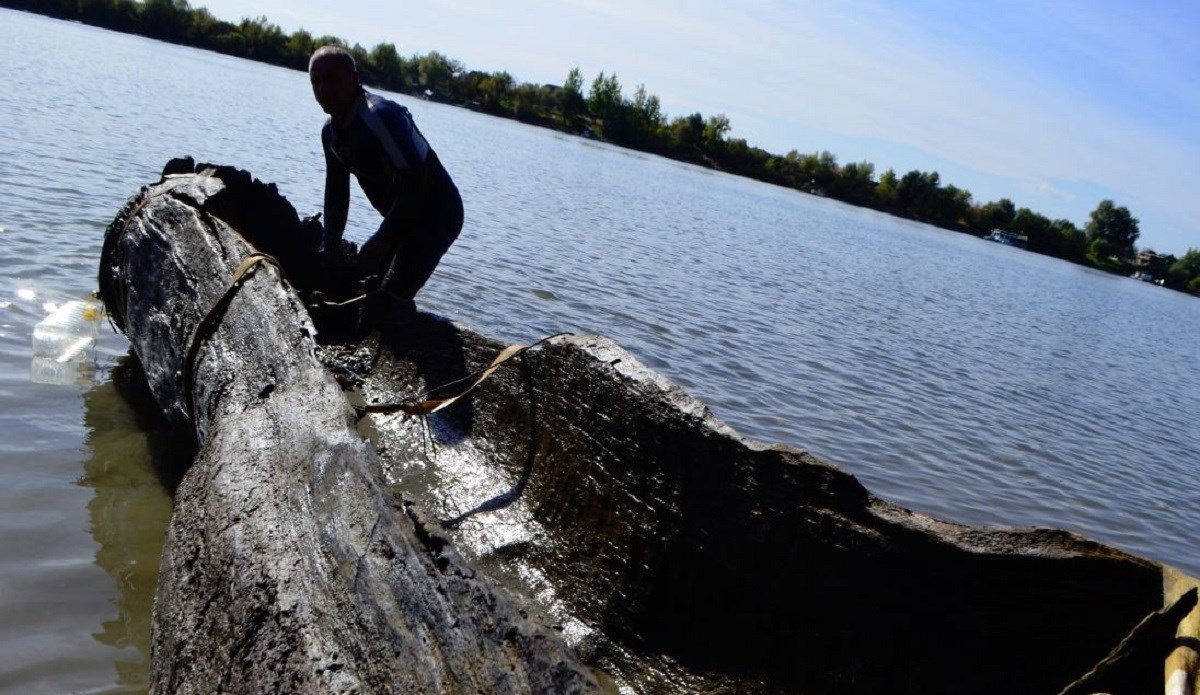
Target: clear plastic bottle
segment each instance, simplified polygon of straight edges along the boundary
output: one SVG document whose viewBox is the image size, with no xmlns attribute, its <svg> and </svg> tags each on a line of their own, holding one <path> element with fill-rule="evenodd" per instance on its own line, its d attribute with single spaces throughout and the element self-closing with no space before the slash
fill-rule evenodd
<svg viewBox="0 0 1200 695">
<path fill-rule="evenodd" d="M 94 369 L 96 343 L 99 323 L 103 315 L 102 305 L 95 301 L 67 301 L 35 326 L 32 339 L 33 353 L 31 368 L 31 378 L 34 382 L 54 384 L 85 384 Z"/>
</svg>

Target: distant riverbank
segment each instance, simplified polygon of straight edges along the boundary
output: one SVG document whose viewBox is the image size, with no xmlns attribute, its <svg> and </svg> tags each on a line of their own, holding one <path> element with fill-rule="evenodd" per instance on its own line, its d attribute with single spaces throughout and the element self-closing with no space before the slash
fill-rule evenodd
<svg viewBox="0 0 1200 695">
<path fill-rule="evenodd" d="M 365 84 L 604 141 L 872 209 L 981 238 L 998 230 L 1022 239 L 1021 248 L 1123 276 L 1147 277 L 1164 287 L 1200 295 L 1200 249 L 1189 249 L 1183 257 L 1137 249 L 1138 222 L 1128 209 L 1109 200 L 1101 201 L 1082 229 L 1067 219 L 1051 219 L 1007 199 L 977 204 L 969 191 L 941 181 L 939 173 L 914 170 L 900 175 L 890 168 L 878 175 L 871 162 L 839 163 L 831 152 L 773 154 L 728 135 L 732 125 L 723 114 L 707 117 L 698 113 L 668 119 L 657 98 L 640 85 L 628 99 L 615 75 L 598 74 L 585 95 L 584 78 L 578 69 L 571 70 L 562 86 L 519 83 L 508 73 L 468 70 L 462 63 L 436 52 L 404 58 L 390 42 L 367 49 L 334 36 L 315 36 L 302 29 L 288 35 L 264 16 L 233 23 L 213 17 L 207 10 L 168 0 L 112 0 L 108 2 L 65 0 L 0 0 L 0 5 L 300 70 L 317 46 L 334 43 L 346 46 L 355 57 Z"/>
<path fill-rule="evenodd" d="M 1200 508 L 1177 500 L 1200 485 L 1196 342 L 1200 302 L 1143 283 L 835 202 L 468 111 L 405 98 L 469 200 L 465 230 L 417 300 L 421 307 L 506 342 L 526 343 L 559 331 L 604 334 L 710 406 L 715 415 L 756 442 L 789 444 L 847 469 L 878 497 L 958 523 L 1062 527 L 1200 575 Z M 139 376 L 126 363 L 127 341 L 101 326 L 98 373 L 86 387 L 52 386 L 30 382 L 31 334 L 52 303 L 83 297 L 94 290 L 103 231 L 130 196 L 157 178 L 167 158 L 184 154 L 245 169 L 278 187 L 305 214 L 322 202 L 321 115 L 300 72 L 5 9 L 0 16 L 8 88 L 0 92 L 0 150 L 7 154 L 0 176 L 0 380 L 0 533 L 10 551 L 0 558 L 0 593 L 6 600 L 0 634 L 0 692 L 145 692 L 150 613 L 170 499 L 154 472 L 186 455 L 171 451 L 166 433 L 121 394 Z M 377 213 L 365 202 L 352 208 L 347 237 L 360 242 L 378 227 Z M 454 503 L 478 504 L 469 479 L 439 491 Z M 426 481 L 427 469 L 396 471 Z"/>
</svg>

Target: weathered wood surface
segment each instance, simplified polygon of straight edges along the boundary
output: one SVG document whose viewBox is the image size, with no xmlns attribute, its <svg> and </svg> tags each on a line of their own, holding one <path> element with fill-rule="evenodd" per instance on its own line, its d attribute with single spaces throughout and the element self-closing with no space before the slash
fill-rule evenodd
<svg viewBox="0 0 1200 695">
<path fill-rule="evenodd" d="M 580 336 L 556 338 L 482 384 L 468 404 L 454 407 L 434 424 L 449 440 L 428 465 L 461 456 L 452 440 L 489 442 L 473 448 L 480 470 L 506 470 L 511 491 L 456 509 L 438 505 L 449 493 L 432 488 L 423 500 L 465 545 L 486 532 L 487 516 L 500 508 L 525 505 L 521 521 L 531 529 L 517 541 L 463 548 L 487 572 L 507 576 L 528 593 L 547 592 L 544 585 L 520 586 L 522 575 L 547 579 L 569 616 L 595 629 L 575 645 L 584 660 L 637 691 L 755 692 L 1056 693 L 1090 670 L 1145 617 L 1163 607 L 1163 566 L 1060 530 L 968 528 L 911 512 L 873 496 L 846 472 L 792 448 L 754 443 L 714 418 L 705 407 L 607 338 Z M 397 330 L 397 342 L 420 335 L 380 362 L 362 386 L 366 395 L 410 392 L 486 365 L 501 345 L 423 314 Z M 1113 693 L 1155 692 L 1162 689 L 1162 643 L 1132 645 L 1159 666 L 1156 676 L 1135 671 L 1115 675 Z M 385 464 L 403 469 L 423 449 L 386 440 Z"/>
<path fill-rule="evenodd" d="M 520 616 L 542 614 L 571 627 L 570 647 L 603 678 L 637 692 L 1059 692 L 1100 662 L 1141 620 L 1164 606 L 1164 567 L 1062 531 L 969 528 L 929 518 L 875 498 L 846 472 L 792 448 L 755 444 L 713 418 L 706 408 L 612 342 L 596 336 L 560 337 L 508 364 L 470 396 L 430 419 L 431 430 L 398 416 L 373 417 L 389 480 L 406 500 L 396 506 L 380 480 L 374 455 L 350 428 L 350 412 L 338 387 L 319 369 L 303 308 L 267 268 L 257 270 L 197 362 L 195 427 L 204 449 L 178 492 L 155 613 L 155 685 L 161 691 L 217 685 L 226 690 L 573 690 L 595 685 L 561 639 Z M 289 205 L 280 217 L 280 198 L 228 170 L 167 179 L 133 202 L 111 228 L 101 276 L 106 298 L 144 363 L 161 407 L 185 420 L 179 361 L 190 330 L 248 249 L 225 228 L 226 220 L 263 250 L 280 252 L 302 232 Z M 378 321 L 387 349 L 377 367 L 367 370 L 361 345 L 319 349 L 323 360 L 371 399 L 390 400 L 450 381 L 488 364 L 501 345 L 436 317 L 420 313 Z M 437 484 L 437 469 L 496 477 L 504 490 L 479 496 L 461 477 L 450 487 Z M 1163 686 L 1157 682 L 1114 682 L 1113 692 L 1154 692 Z M 480 578 L 486 574 L 513 592 L 510 601 Z M 499 541 L 487 541 L 492 522 L 505 527 Z"/>
<path fill-rule="evenodd" d="M 416 510 L 400 506 L 378 480 L 379 463 L 374 450 L 355 433 L 352 412 L 337 383 L 314 357 L 313 328 L 305 309 L 271 266 L 258 266 L 250 275 L 195 361 L 195 429 L 200 452 L 179 485 L 154 601 L 151 681 L 154 692 L 574 692 L 595 689 L 595 681 L 557 635 L 524 616 L 503 592 L 472 570 Z M 262 247 L 280 249 L 300 227 L 291 206 L 249 205 L 262 218 L 248 222 L 213 212 L 240 209 L 242 194 L 267 188 L 232 170 L 202 169 L 201 173 L 167 176 L 132 200 L 110 226 L 102 259 L 101 288 L 113 318 L 130 340 L 161 408 L 178 422 L 188 423 L 183 361 L 192 330 L 225 290 L 234 269 L 253 250 L 230 227 L 229 219 L 249 235 L 264 222 L 273 230 L 256 236 Z"/>
<path fill-rule="evenodd" d="M 1155 683 L 1164 671 L 1167 675 L 1163 683 L 1170 683 L 1178 672 L 1188 675 L 1197 673 L 1194 666 L 1180 665 L 1173 658 L 1176 648 L 1177 634 L 1181 629 L 1187 630 L 1186 620 L 1197 608 L 1197 592 L 1194 587 L 1177 597 L 1171 605 L 1146 617 L 1095 667 L 1081 678 L 1061 691 L 1060 695 L 1088 695 L 1092 693 L 1135 693 L 1148 690 L 1145 686 Z M 1180 689 L 1175 695 L 1192 695 Z"/>
</svg>

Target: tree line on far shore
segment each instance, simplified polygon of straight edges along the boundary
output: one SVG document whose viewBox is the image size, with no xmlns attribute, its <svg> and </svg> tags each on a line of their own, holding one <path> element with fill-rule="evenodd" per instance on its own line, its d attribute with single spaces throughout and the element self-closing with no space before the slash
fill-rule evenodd
<svg viewBox="0 0 1200 695">
<path fill-rule="evenodd" d="M 1192 248 L 1181 258 L 1150 253 L 1137 260 L 1139 223 L 1127 208 L 1107 199 L 1096 206 L 1083 230 L 1064 218 L 1052 220 L 1005 198 L 977 205 L 969 191 L 941 181 L 938 172 L 911 171 L 901 175 L 889 168 L 877 177 L 871 162 L 839 163 L 831 152 L 773 154 L 737 138 L 729 138 L 730 120 L 722 114 L 706 117 L 698 113 L 671 118 L 661 111 L 659 99 L 640 85 L 627 98 L 616 75 L 599 73 L 587 87 L 579 68 L 571 69 L 562 86 L 519 83 L 509 73 L 469 70 L 460 62 L 436 52 L 402 57 L 392 43 L 382 43 L 369 50 L 334 36 L 315 36 L 302 29 L 288 35 L 264 16 L 233 23 L 215 18 L 206 8 L 193 8 L 185 0 L 0 0 L 2 5 L 305 71 L 310 54 L 321 44 L 344 45 L 356 58 L 364 83 L 384 89 L 462 105 L 484 112 L 602 139 L 620 145 L 831 198 L 980 237 L 998 228 L 1024 238 L 1023 244 L 1031 251 L 1123 274 L 1138 270 L 1174 289 L 1200 294 L 1200 249 Z"/>
</svg>

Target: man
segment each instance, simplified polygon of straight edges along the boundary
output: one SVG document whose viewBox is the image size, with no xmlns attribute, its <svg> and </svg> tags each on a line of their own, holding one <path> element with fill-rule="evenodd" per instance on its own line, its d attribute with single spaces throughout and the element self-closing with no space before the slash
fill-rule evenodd
<svg viewBox="0 0 1200 695">
<path fill-rule="evenodd" d="M 324 248 L 328 251 L 339 248 L 346 223 L 349 203 L 349 175 L 353 173 L 365 195 L 384 218 L 377 232 L 361 246 L 358 256 L 358 271 L 368 286 L 379 286 L 398 298 L 411 300 L 430 277 L 441 258 L 460 233 L 463 221 L 462 201 L 457 188 L 405 107 L 363 90 L 353 57 L 340 46 L 324 46 L 313 52 L 308 68 L 314 96 L 329 118 L 321 133 L 326 163 Z"/>
</svg>

